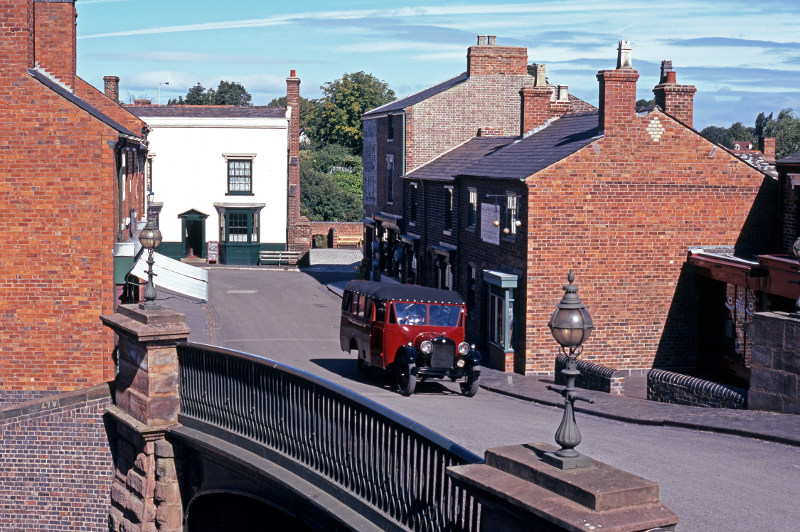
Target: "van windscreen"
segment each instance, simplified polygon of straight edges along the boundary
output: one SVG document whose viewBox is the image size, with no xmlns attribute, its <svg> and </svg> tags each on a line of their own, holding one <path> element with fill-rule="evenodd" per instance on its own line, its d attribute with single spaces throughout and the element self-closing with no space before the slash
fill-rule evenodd
<svg viewBox="0 0 800 532">
<path fill-rule="evenodd" d="M 455 327 L 458 325 L 461 308 L 461 306 L 436 304 L 395 302 L 394 307 L 398 324 L 405 325 L 430 326 Z"/>
</svg>

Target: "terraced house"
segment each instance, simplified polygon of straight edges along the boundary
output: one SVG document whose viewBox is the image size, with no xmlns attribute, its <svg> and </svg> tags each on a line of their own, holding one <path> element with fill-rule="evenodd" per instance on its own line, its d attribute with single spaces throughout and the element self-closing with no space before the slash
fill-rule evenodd
<svg viewBox="0 0 800 532">
<path fill-rule="evenodd" d="M 468 334 L 495 368 L 529 374 L 552 373 L 558 348 L 546 325 L 560 298 L 568 271 L 574 268 L 581 297 L 591 310 L 596 327 L 582 358 L 633 373 L 654 367 L 693 368 L 698 362 L 699 277 L 685 259 L 690 246 L 730 246 L 736 253 L 747 254 L 771 247 L 775 221 L 768 206 L 776 197 L 776 180 L 725 148 L 708 141 L 692 128 L 694 86 L 678 84 L 670 63 L 664 62 L 660 81 L 654 88 L 656 106 L 635 108 L 638 73 L 633 67 L 629 43 L 620 41 L 616 68 L 598 72 L 599 109 L 587 111 L 574 105 L 561 89 L 542 83 L 522 88 L 519 131 L 485 129 L 403 174 L 403 210 L 396 216 L 398 246 L 393 247 L 394 268 L 381 270 L 404 281 L 459 290 L 469 305 Z M 378 255 L 377 264 L 385 265 L 386 255 Z"/>
<path fill-rule="evenodd" d="M 99 323 L 98 316 L 113 311 L 132 258 L 119 254 L 120 244 L 131 241 L 145 217 L 143 170 L 147 154 L 144 123 L 76 75 L 76 15 L 74 0 L 22 0 L 0 4 L 0 121 L 5 132 L 0 141 L 2 176 L 0 183 L 0 276 L 3 292 L 0 308 L 3 320 L 0 336 L 0 403 L 13 402 L 101 383 L 113 378 L 113 335 Z"/>
</svg>

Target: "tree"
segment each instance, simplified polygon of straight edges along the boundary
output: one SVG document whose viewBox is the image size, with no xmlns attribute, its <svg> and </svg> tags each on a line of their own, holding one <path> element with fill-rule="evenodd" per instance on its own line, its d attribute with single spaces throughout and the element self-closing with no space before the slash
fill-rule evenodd
<svg viewBox="0 0 800 532">
<path fill-rule="evenodd" d="M 647 107 L 656 105 L 655 98 L 653 98 L 648 100 L 646 99 L 638 99 L 635 104 L 636 107 Z"/>
<path fill-rule="evenodd" d="M 176 99 L 170 99 L 167 105 L 234 105 L 247 106 L 251 105 L 251 96 L 242 85 L 236 82 L 230 82 L 221 80 L 216 90 L 210 88 L 206 90 L 200 82 L 189 89 L 185 98 L 180 96 Z"/>
<path fill-rule="evenodd" d="M 300 128 L 304 131 L 308 132 L 310 123 L 319 105 L 317 100 L 309 99 L 300 96 Z M 268 103 L 269 106 L 287 107 L 286 96 L 280 96 L 282 97 L 275 98 Z"/>
<path fill-rule="evenodd" d="M 374 108 L 395 100 L 395 94 L 384 81 L 378 79 L 372 75 L 362 72 L 344 74 L 342 78 L 325 84 L 320 87 L 324 95 L 319 101 L 319 106 L 312 118 L 308 134 L 314 140 L 329 144 L 339 144 L 345 146 L 355 154 L 360 154 L 362 150 L 362 142 L 361 115 Z"/>
<path fill-rule="evenodd" d="M 775 137 L 776 141 L 776 159 L 780 159 L 800 150 L 800 118 L 796 117 L 791 108 L 785 108 L 779 112 L 778 117 L 773 120 L 773 114 L 766 116 L 762 112 L 757 116 L 755 130 L 760 136 L 769 137 Z"/>
</svg>

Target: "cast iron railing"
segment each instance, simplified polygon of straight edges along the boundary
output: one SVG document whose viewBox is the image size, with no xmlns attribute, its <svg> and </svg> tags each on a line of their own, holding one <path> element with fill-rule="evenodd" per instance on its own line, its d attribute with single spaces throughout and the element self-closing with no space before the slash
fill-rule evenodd
<svg viewBox="0 0 800 532">
<path fill-rule="evenodd" d="M 453 465 L 482 462 L 481 458 L 415 422 L 343 387 L 310 374 L 258 356 L 195 343 L 185 343 L 178 346 L 180 373 L 180 408 L 182 416 L 195 419 L 256 442 L 311 469 L 352 493 L 390 519 L 411 530 L 430 531 L 447 530 L 471 532 L 479 530 L 479 504 L 460 488 L 454 485 L 446 474 L 446 468 Z"/>
</svg>

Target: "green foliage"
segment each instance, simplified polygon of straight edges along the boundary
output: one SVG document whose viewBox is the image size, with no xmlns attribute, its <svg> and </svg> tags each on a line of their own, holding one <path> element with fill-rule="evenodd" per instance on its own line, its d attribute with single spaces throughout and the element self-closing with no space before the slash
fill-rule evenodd
<svg viewBox="0 0 800 532">
<path fill-rule="evenodd" d="M 300 129 L 308 133 L 310 121 L 316 112 L 316 111 L 319 106 L 318 100 L 308 99 L 301 96 L 300 99 Z M 286 96 L 281 96 L 270 101 L 267 105 L 271 106 L 286 107 L 287 105 Z"/>
<path fill-rule="evenodd" d="M 185 98 L 180 96 L 176 99 L 170 99 L 167 105 L 234 105 L 247 106 L 251 105 L 251 96 L 242 85 L 236 82 L 230 82 L 221 80 L 216 90 L 212 88 L 206 89 L 199 82 L 194 86 L 189 89 Z"/>
<path fill-rule="evenodd" d="M 758 146 L 758 139 L 765 137 L 774 137 L 776 141 L 776 158 L 779 159 L 800 150 L 800 118 L 796 116 L 790 107 L 779 111 L 777 118 L 773 118 L 773 113 L 766 115 L 762 111 L 756 119 L 754 127 L 748 127 L 739 122 L 733 123 L 729 128 L 710 126 L 700 132 L 703 136 L 712 141 L 727 147 L 732 147 L 734 142 L 740 141 L 751 142 L 754 146 Z"/>
<path fill-rule="evenodd" d="M 755 132 L 761 136 L 776 138 L 776 158 L 780 159 L 800 150 L 800 119 L 796 116 L 791 108 L 785 108 L 779 112 L 777 118 L 773 118 L 772 112 L 766 117 L 763 112 L 759 114 L 756 120 Z"/>
<path fill-rule="evenodd" d="M 647 107 L 655 105 L 655 98 L 647 100 L 648 99 L 640 99 L 636 101 L 635 105 L 637 108 L 640 107 Z"/>
<path fill-rule="evenodd" d="M 300 150 L 301 182 L 301 212 L 312 220 L 339 221 L 357 221 L 361 219 L 362 211 L 362 186 L 363 178 L 361 170 L 360 158 L 353 156 L 345 147 L 334 145 L 326 145 L 317 150 Z M 353 172 L 343 171 L 328 173 L 331 168 L 353 168 Z"/>
<path fill-rule="evenodd" d="M 395 94 L 384 81 L 378 79 L 372 75 L 362 72 L 344 74 L 342 78 L 331 82 L 326 82 L 321 88 L 324 96 L 318 101 L 319 105 L 311 118 L 308 133 L 313 140 L 329 144 L 338 144 L 348 148 L 353 154 L 360 154 L 362 149 L 362 134 L 361 115 L 374 108 L 395 100 Z"/>
</svg>

